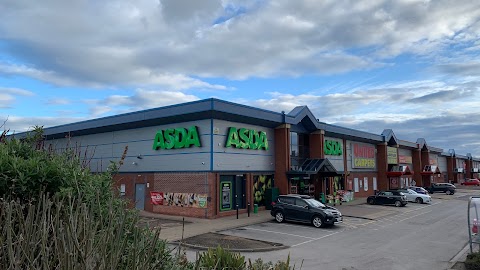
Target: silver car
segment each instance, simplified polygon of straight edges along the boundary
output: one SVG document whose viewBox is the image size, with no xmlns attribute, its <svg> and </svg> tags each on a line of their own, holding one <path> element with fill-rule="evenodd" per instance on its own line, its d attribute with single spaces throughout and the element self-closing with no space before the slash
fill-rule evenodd
<svg viewBox="0 0 480 270">
<path fill-rule="evenodd" d="M 424 203 L 431 203 L 432 201 L 431 195 L 418 193 L 417 192 L 411 189 L 402 189 L 398 191 L 400 191 L 404 193 L 407 198 L 408 203 L 409 202 Z"/>
</svg>

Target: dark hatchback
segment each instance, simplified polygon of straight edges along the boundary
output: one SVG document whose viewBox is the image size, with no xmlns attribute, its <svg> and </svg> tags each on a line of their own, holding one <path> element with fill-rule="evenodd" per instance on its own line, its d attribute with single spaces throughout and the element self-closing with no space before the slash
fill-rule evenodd
<svg viewBox="0 0 480 270">
<path fill-rule="evenodd" d="M 280 223 L 286 220 L 306 223 L 310 223 L 317 228 L 343 222 L 342 214 L 336 208 L 325 205 L 311 197 L 306 195 L 298 195 L 295 194 L 291 195 L 280 195 L 272 204 L 271 215 L 274 217 L 276 221 Z"/>
<path fill-rule="evenodd" d="M 404 206 L 408 203 L 407 200 L 406 195 L 399 191 L 393 190 L 386 190 L 388 191 L 383 191 L 379 192 L 375 195 L 369 196 L 367 199 L 367 203 L 370 204 L 392 204 L 398 207 L 403 206 Z"/>
</svg>

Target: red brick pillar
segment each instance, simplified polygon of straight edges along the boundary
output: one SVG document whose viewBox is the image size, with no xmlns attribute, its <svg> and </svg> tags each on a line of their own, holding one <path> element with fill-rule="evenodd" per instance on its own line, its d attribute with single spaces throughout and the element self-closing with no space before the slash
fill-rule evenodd
<svg viewBox="0 0 480 270">
<path fill-rule="evenodd" d="M 414 170 L 413 178 L 418 186 L 424 186 L 424 185 L 421 173 L 423 170 L 422 164 L 421 149 L 414 149 L 413 151 L 412 149 L 412 154 L 413 172 Z"/>
<path fill-rule="evenodd" d="M 283 124 L 275 129 L 275 166 L 275 186 L 279 188 L 279 194 L 288 194 L 289 185 L 286 173 L 290 168 L 290 124 Z"/>
<path fill-rule="evenodd" d="M 324 158 L 324 132 L 323 130 L 319 130 L 309 134 L 310 150 L 309 148 L 310 154 L 310 158 Z"/>
<path fill-rule="evenodd" d="M 455 181 L 455 174 L 454 169 L 456 165 L 456 162 L 455 157 L 449 156 L 446 157 L 447 161 L 447 182 L 454 181 Z"/>
<path fill-rule="evenodd" d="M 470 158 L 465 161 L 466 163 L 466 167 L 465 171 L 466 169 L 465 176 L 467 178 L 474 178 L 473 175 L 472 170 L 473 160 Z"/>
<path fill-rule="evenodd" d="M 429 165 L 433 165 L 431 164 L 430 163 L 430 151 L 425 149 L 421 151 L 421 155 L 422 169 L 423 171 L 424 166 Z"/>
<path fill-rule="evenodd" d="M 385 190 L 389 189 L 389 184 L 387 175 L 388 167 L 387 156 L 388 158 L 387 151 L 387 144 L 388 143 L 384 142 L 382 143 L 377 145 L 377 189 L 380 190 Z"/>
</svg>

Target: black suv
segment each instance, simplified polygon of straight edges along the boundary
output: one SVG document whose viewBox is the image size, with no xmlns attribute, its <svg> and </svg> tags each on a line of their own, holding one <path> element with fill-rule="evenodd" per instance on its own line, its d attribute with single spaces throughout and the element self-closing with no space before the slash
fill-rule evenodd
<svg viewBox="0 0 480 270">
<path fill-rule="evenodd" d="M 377 195 L 369 196 L 367 199 L 367 203 L 370 204 L 393 204 L 398 207 L 407 205 L 407 200 L 406 195 L 401 192 L 402 191 L 394 190 L 388 190 L 386 191 L 381 191 L 376 194 Z"/>
<path fill-rule="evenodd" d="M 343 222 L 342 214 L 335 208 L 327 206 L 310 196 L 292 194 L 294 195 L 280 195 L 272 204 L 271 215 L 274 217 L 276 221 L 280 223 L 286 220 L 309 223 L 318 228 Z"/>
<path fill-rule="evenodd" d="M 430 187 L 426 187 L 425 189 L 430 193 L 432 194 L 436 192 L 442 192 L 447 194 L 448 195 L 452 195 L 455 193 L 456 189 L 456 188 L 453 184 L 447 183 L 432 183 Z"/>
</svg>

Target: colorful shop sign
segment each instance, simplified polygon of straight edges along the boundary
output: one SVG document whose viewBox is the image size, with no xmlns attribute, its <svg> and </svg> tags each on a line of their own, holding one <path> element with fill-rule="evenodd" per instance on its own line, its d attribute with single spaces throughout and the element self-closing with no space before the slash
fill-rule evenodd
<svg viewBox="0 0 480 270">
<path fill-rule="evenodd" d="M 258 131 L 242 128 L 238 129 L 234 127 L 230 127 L 229 130 L 225 147 L 232 147 L 245 149 L 262 150 L 268 150 L 268 142 L 266 132 L 262 131 Z"/>
<path fill-rule="evenodd" d="M 342 155 L 342 143 L 338 141 L 330 140 L 325 140 L 324 145 L 324 154 L 327 155 Z"/>
<path fill-rule="evenodd" d="M 207 206 L 207 194 L 185 193 L 165 193 L 164 201 L 163 205 L 168 206 L 190 207 L 197 208 L 206 208 Z"/>
<path fill-rule="evenodd" d="M 164 201 L 164 196 L 163 192 L 150 192 L 151 202 L 154 205 L 163 205 Z"/>
<path fill-rule="evenodd" d="M 402 164 L 412 164 L 412 157 L 410 156 L 399 155 L 399 163 Z"/>
<path fill-rule="evenodd" d="M 375 147 L 370 145 L 354 143 L 352 143 L 353 161 L 352 167 L 355 168 L 366 168 L 371 169 L 375 168 L 376 164 L 375 153 Z"/>
<path fill-rule="evenodd" d="M 164 130 L 158 130 L 155 137 L 153 144 L 153 150 L 166 149 L 175 149 L 188 148 L 194 146 L 201 147 L 197 126 L 192 126 L 187 129 L 185 128 L 171 128 Z"/>
<path fill-rule="evenodd" d="M 388 164 L 398 164 L 398 159 L 397 148 L 391 147 L 387 147 L 387 160 Z"/>
</svg>

